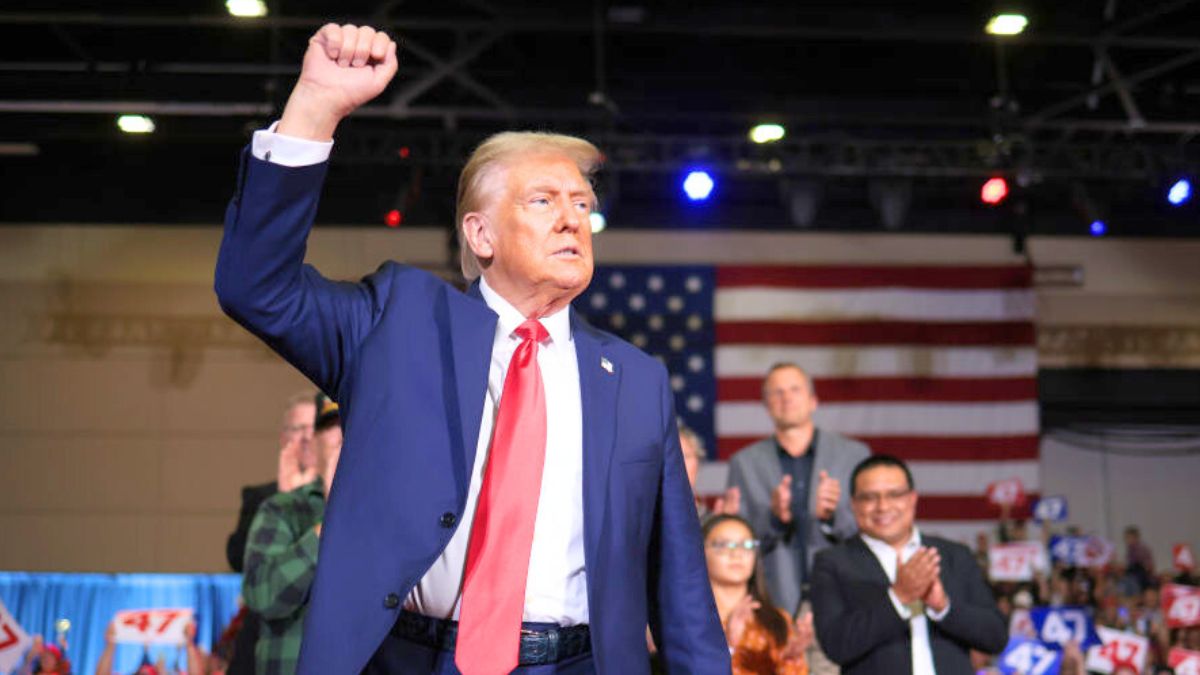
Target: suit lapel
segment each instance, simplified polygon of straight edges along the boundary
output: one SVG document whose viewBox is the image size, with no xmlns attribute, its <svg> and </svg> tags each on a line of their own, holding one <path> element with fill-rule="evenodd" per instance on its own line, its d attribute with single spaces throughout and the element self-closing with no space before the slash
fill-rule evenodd
<svg viewBox="0 0 1200 675">
<path fill-rule="evenodd" d="M 871 574 L 886 587 L 891 587 L 891 582 L 881 564 L 874 554 L 860 536 L 854 536 L 850 541 L 850 546 L 856 553 L 865 569 L 871 570 Z"/>
<path fill-rule="evenodd" d="M 477 282 L 470 287 L 465 295 L 449 292 L 449 304 L 450 335 L 454 360 L 452 373 L 457 399 L 458 420 L 448 419 L 451 430 L 457 428 L 461 445 L 453 455 L 459 503 L 465 502 L 475 458 L 488 379 L 493 344 L 498 317 L 484 302 Z"/>
<path fill-rule="evenodd" d="M 595 331 L 572 310 L 571 321 L 573 339 L 575 343 L 580 381 L 583 430 L 583 506 L 585 522 L 585 556 L 590 569 L 596 569 L 595 544 L 600 541 L 607 504 L 609 477 L 615 434 L 617 396 L 621 374 L 621 365 L 606 354 L 603 335 Z"/>
</svg>

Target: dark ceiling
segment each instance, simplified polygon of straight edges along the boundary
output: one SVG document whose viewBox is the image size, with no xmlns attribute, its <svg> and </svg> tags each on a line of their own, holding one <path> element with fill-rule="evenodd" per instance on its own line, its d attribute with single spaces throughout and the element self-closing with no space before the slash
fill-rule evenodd
<svg viewBox="0 0 1200 675">
<path fill-rule="evenodd" d="M 1165 187 L 1200 166 L 1200 0 L 1049 0 L 1011 4 L 932 1 L 747 4 L 728 2 L 576 2 L 268 0 L 270 15 L 257 19 L 230 18 L 220 0 L 177 2 L 5 0 L 0 9 L 0 160 L 5 177 L 0 222 L 217 223 L 234 178 L 237 153 L 251 131 L 276 117 L 294 79 L 307 38 L 323 21 L 384 25 L 401 40 L 401 72 L 386 92 L 340 129 L 321 222 L 376 225 L 390 208 L 402 208 L 406 223 L 446 225 L 451 218 L 453 184 L 463 156 L 485 135 L 505 128 L 547 128 L 586 136 L 601 145 L 609 162 L 599 184 L 612 227 L 940 231 L 1086 234 L 1089 221 L 1102 217 L 1113 235 L 1200 237 L 1200 206 L 1167 207 Z M 717 175 L 718 192 L 705 206 L 683 205 L 678 184 L 685 169 L 703 165 Z M 987 18 L 999 9 L 1020 8 L 1031 20 L 1025 35 L 999 40 L 983 33 Z M 1009 177 L 1014 192 L 999 209 L 980 205 L 979 186 L 992 174 Z M 762 147 L 748 142 L 745 132 L 758 121 L 777 121 L 788 128 L 784 141 Z M 158 126 L 154 135 L 122 135 L 114 119 L 123 111 L 150 114 Z"/>
</svg>

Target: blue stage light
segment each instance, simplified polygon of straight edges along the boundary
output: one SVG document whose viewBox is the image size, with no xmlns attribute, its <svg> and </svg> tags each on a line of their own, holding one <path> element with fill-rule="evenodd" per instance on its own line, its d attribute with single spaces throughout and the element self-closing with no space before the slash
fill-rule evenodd
<svg viewBox="0 0 1200 675">
<path fill-rule="evenodd" d="M 705 171 L 699 170 L 689 172 L 682 184 L 682 188 L 690 201 L 703 201 L 709 198 L 715 186 L 715 182 L 711 175 Z"/>
<path fill-rule="evenodd" d="M 1185 179 L 1179 179 L 1170 187 L 1167 198 L 1170 204 L 1174 206 L 1179 206 L 1186 202 L 1190 199 L 1192 192 L 1192 187 L 1189 180 Z"/>
<path fill-rule="evenodd" d="M 1090 226 L 1090 232 L 1092 236 L 1100 237 L 1106 234 L 1107 228 L 1106 223 L 1101 220 L 1094 220 Z"/>
</svg>

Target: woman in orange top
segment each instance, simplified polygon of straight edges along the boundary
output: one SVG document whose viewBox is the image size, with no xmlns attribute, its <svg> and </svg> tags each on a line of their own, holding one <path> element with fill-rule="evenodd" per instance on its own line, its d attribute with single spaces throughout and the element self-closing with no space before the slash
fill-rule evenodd
<svg viewBox="0 0 1200 675">
<path fill-rule="evenodd" d="M 773 605 L 767 592 L 758 555 L 759 543 L 748 523 L 737 515 L 715 515 L 704 523 L 703 532 L 710 583 L 731 651 L 734 675 L 807 675 L 808 667 L 804 653 L 813 640 L 810 615 L 793 625 L 788 614 Z"/>
</svg>

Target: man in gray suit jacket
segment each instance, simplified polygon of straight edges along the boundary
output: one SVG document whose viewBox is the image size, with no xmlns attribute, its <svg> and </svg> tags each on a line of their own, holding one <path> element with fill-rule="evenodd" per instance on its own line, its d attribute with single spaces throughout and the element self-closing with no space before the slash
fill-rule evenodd
<svg viewBox="0 0 1200 675">
<path fill-rule="evenodd" d="M 775 603 L 789 612 L 798 612 L 812 557 L 820 550 L 855 534 L 857 529 L 844 486 L 847 486 L 853 468 L 870 454 L 868 446 L 830 431 L 816 428 L 812 417 L 819 402 L 808 373 L 795 363 L 781 363 L 770 367 L 763 385 L 764 404 L 774 424 L 774 434 L 739 451 L 731 458 L 728 484 L 740 492 L 740 513 L 749 521 L 760 538 L 775 545 L 762 558 L 769 591 Z"/>
</svg>

